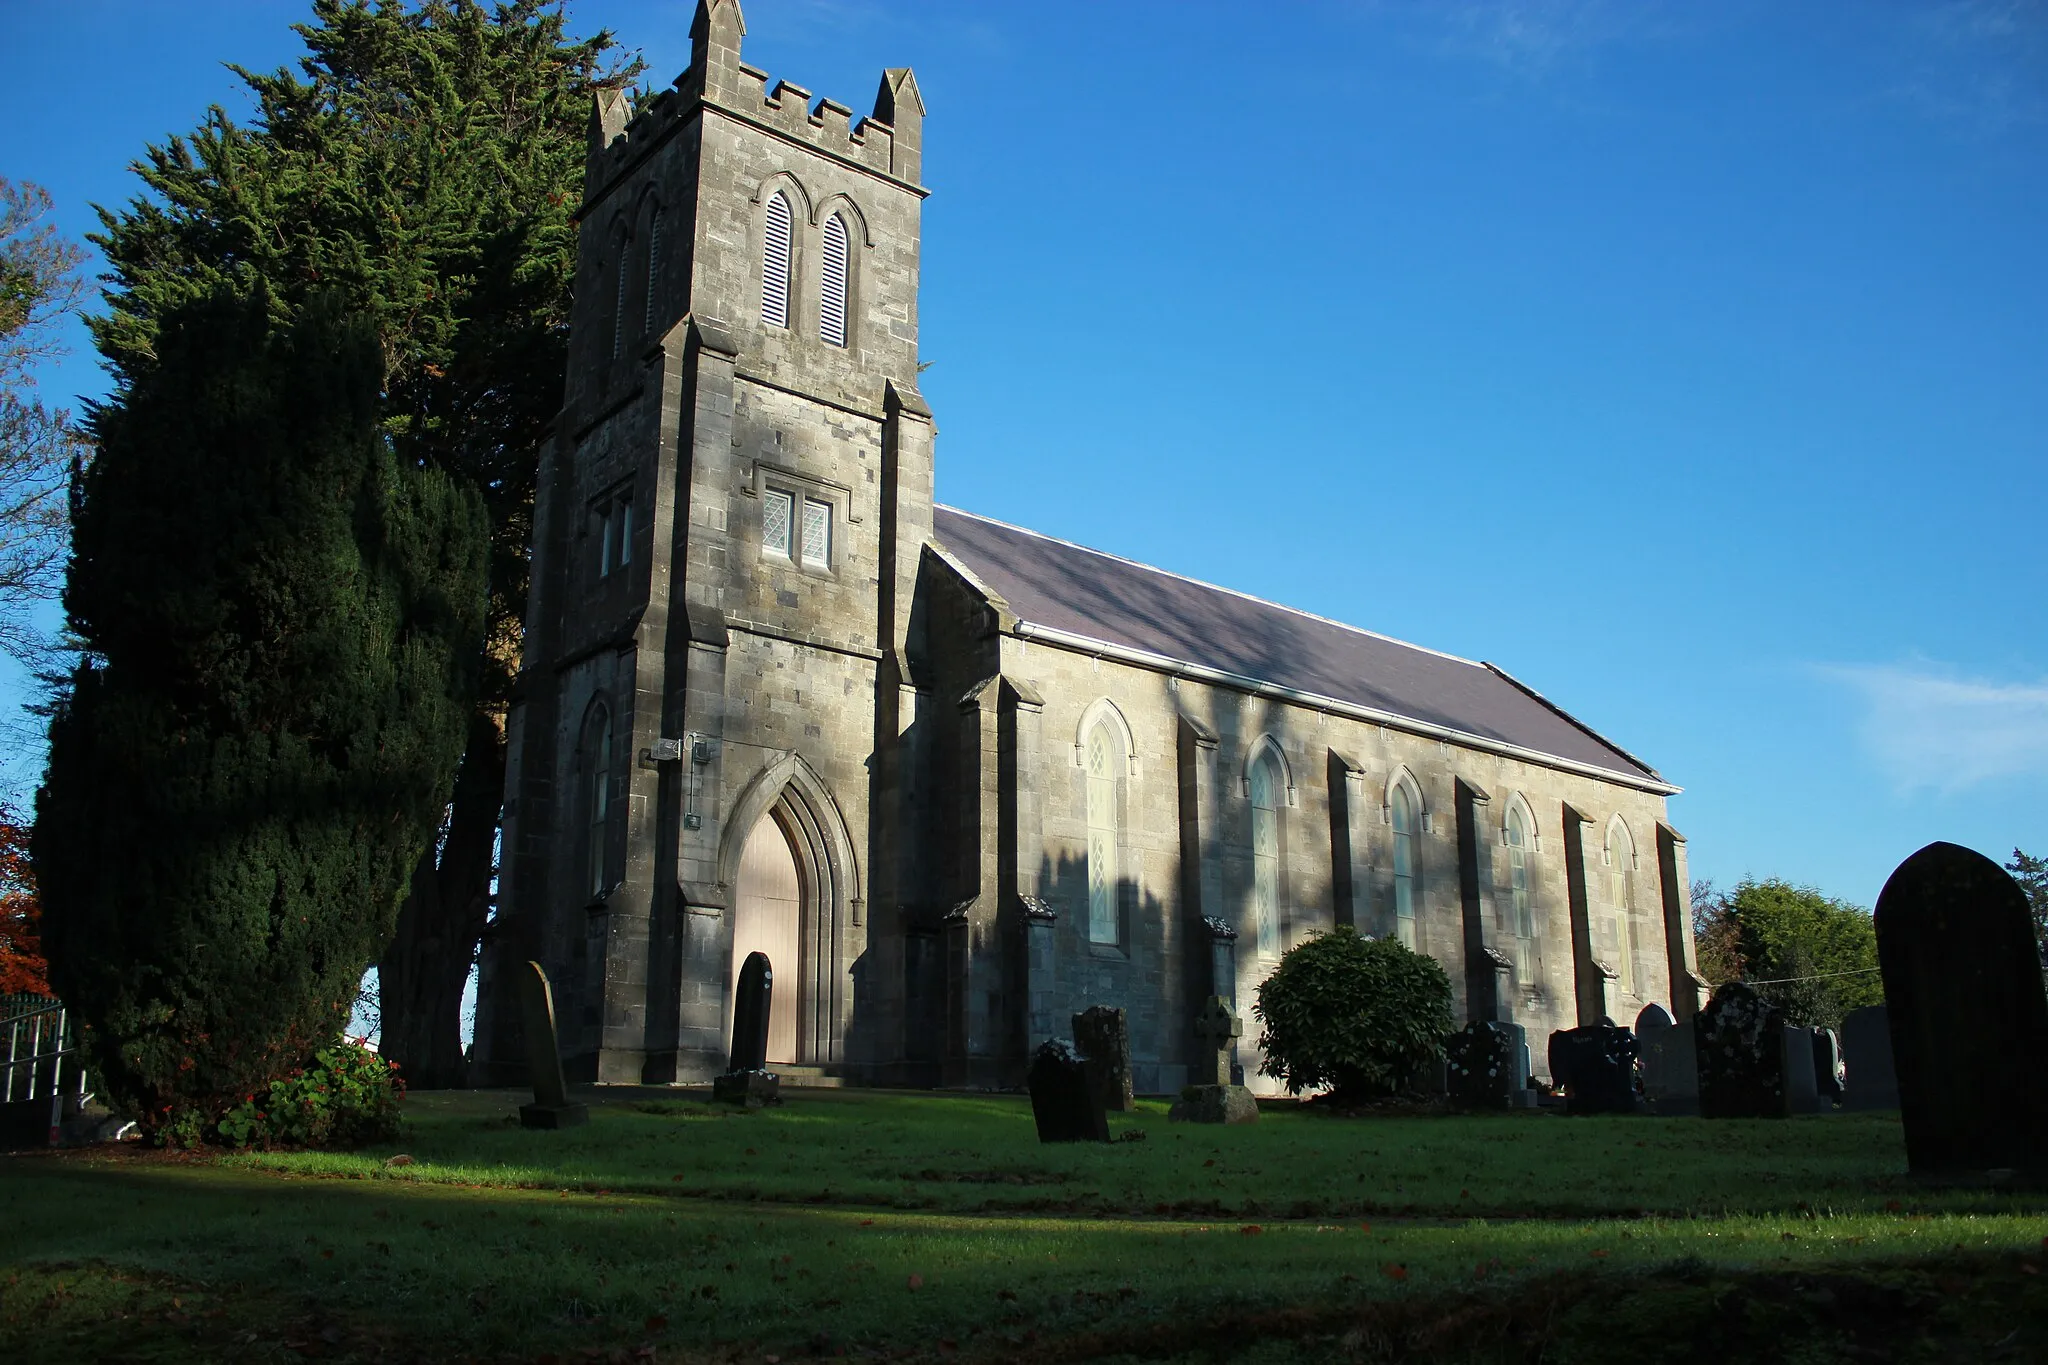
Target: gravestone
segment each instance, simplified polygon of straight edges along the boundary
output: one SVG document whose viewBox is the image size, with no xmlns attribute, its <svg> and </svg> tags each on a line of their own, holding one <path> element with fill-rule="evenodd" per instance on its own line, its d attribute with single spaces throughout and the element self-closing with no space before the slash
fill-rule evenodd
<svg viewBox="0 0 2048 1365">
<path fill-rule="evenodd" d="M 1129 1034 L 1126 1012 L 1121 1008 L 1097 1005 L 1071 1016 L 1075 1042 L 1088 1064 L 1106 1110 L 1124 1112 L 1135 1111 L 1135 1099 L 1132 1087 Z"/>
<path fill-rule="evenodd" d="M 1677 1024 L 1662 1007 L 1653 1003 L 1639 1013 L 1635 1026 L 1644 1105 L 1651 1113 L 1662 1116 L 1698 1115 L 1699 1109 L 1699 1090 L 1693 1026 Z"/>
<path fill-rule="evenodd" d="M 1708 1118 L 1780 1118 L 1788 1115 L 1783 1013 L 1745 984 L 1729 982 L 1718 988 L 1696 1021 L 1698 1078 L 1701 1114 Z"/>
<path fill-rule="evenodd" d="M 1474 1021 L 1445 1039 L 1447 1089 L 1450 1100 L 1456 1107 L 1479 1110 L 1502 1110 L 1525 1107 L 1521 1097 L 1525 1090 L 1526 1048 L 1522 1027 L 1502 1022 Z"/>
<path fill-rule="evenodd" d="M 1841 1035 L 1846 1073 L 1843 1102 L 1845 1108 L 1860 1111 L 1899 1109 L 1899 1094 L 1893 1059 L 1887 1007 L 1879 1005 L 1857 1008 L 1844 1016 Z"/>
<path fill-rule="evenodd" d="M 1831 1108 L 1818 1092 L 1814 1030 L 1802 1027 L 1787 1026 L 1782 1031 L 1782 1071 L 1785 1078 L 1786 1107 L 1789 1114 L 1811 1114 L 1824 1112 Z"/>
<path fill-rule="evenodd" d="M 1246 1087 L 1232 1083 L 1231 1049 L 1242 1032 L 1242 1024 L 1221 995 L 1211 995 L 1197 1015 L 1194 1025 L 1200 1060 L 1194 1073 L 1203 1079 L 1182 1089 L 1180 1099 L 1169 1109 L 1169 1121 L 1237 1124 L 1253 1122 L 1258 1118 L 1257 1104 Z"/>
<path fill-rule="evenodd" d="M 1843 1091 L 1840 1039 L 1833 1029 L 1813 1029 L 1812 1039 L 1815 1085 L 1824 1112 L 1840 1101 Z"/>
<path fill-rule="evenodd" d="M 1037 1049 L 1028 1072 L 1028 1086 L 1039 1140 L 1043 1143 L 1083 1141 L 1109 1142 L 1109 1136 L 1105 1111 L 1089 1075 L 1089 1068 L 1080 1053 L 1067 1040 L 1048 1040 Z"/>
<path fill-rule="evenodd" d="M 1918 851 L 1897 868 L 1879 895 L 1874 919 L 1909 1167 L 1914 1173 L 2048 1170 L 2048 1007 L 2026 894 L 2001 867 L 1978 852 L 1939 841 Z"/>
<path fill-rule="evenodd" d="M 754 951 L 744 961 L 736 988 L 731 1050 L 726 1073 L 713 1079 L 713 1099 L 751 1109 L 780 1103 L 779 1078 L 765 1068 L 772 997 L 772 972 L 767 955 Z"/>
<path fill-rule="evenodd" d="M 551 989 L 543 968 L 530 960 L 520 978 L 522 1017 L 528 1053 L 528 1065 L 535 1096 L 533 1103 L 519 1107 L 520 1121 L 525 1128 L 556 1129 L 580 1125 L 588 1121 L 588 1106 L 569 1103 L 559 1050 Z"/>
<path fill-rule="evenodd" d="M 1566 1114 L 1631 1113 L 1636 1109 L 1634 1084 L 1637 1047 L 1634 1035 L 1604 1019 L 1597 1023 L 1551 1033 L 1548 1055 L 1554 1083 L 1566 1093 Z"/>
</svg>

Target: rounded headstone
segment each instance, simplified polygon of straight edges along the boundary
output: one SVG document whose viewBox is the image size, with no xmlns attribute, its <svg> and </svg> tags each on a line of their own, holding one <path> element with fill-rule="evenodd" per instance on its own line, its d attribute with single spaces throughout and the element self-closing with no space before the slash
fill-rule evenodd
<svg viewBox="0 0 2048 1365">
<path fill-rule="evenodd" d="M 1659 1004 L 1652 1002 L 1644 1007 L 1637 1016 L 1634 1025 L 1634 1032 L 1639 1036 L 1648 1031 L 1675 1027 L 1675 1022 L 1670 1013 Z"/>
<path fill-rule="evenodd" d="M 2048 1009 L 2025 891 L 1993 860 L 1959 845 L 1937 841 L 1901 863 L 1878 896 L 1874 919 L 1909 1166 L 1915 1172 L 2048 1168 Z"/>
</svg>

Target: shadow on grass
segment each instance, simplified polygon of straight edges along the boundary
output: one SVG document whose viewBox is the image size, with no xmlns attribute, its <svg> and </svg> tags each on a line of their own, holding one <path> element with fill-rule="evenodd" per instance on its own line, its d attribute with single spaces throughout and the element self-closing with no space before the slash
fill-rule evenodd
<svg viewBox="0 0 2048 1365">
<path fill-rule="evenodd" d="M 1903 1259 L 1957 1256 L 2000 1265 L 2039 1245 L 2048 1225 L 2037 1207 L 1995 1215 L 1875 1213 L 1565 1221 L 1459 1219 L 1269 1222 L 1043 1217 L 777 1204 L 415 1181 L 319 1179 L 206 1161 L 36 1158 L 8 1161 L 3 1184 L 9 1277 L 0 1353 L 10 1360 L 95 1358 L 38 1352 L 70 1330 L 180 1313 L 194 1352 L 137 1359 L 255 1358 L 258 1343 L 313 1340 L 315 1352 L 349 1351 L 529 1359 L 546 1352 L 676 1349 L 719 1357 L 739 1352 L 942 1353 L 945 1341 L 968 1353 L 1078 1359 L 1106 1351 L 1237 1359 L 1238 1322 L 1273 1322 L 1282 1349 L 1363 1351 L 1406 1312 L 1507 1321 L 1549 1281 L 1621 1286 L 1597 1293 L 1697 1295 L 1692 1275 L 1722 1289 L 1760 1268 L 1773 1277 L 1879 1273 Z M 248 1353 L 204 1354 L 253 1330 Z M 165 1309 L 178 1284 L 199 1289 L 201 1299 Z"/>
</svg>

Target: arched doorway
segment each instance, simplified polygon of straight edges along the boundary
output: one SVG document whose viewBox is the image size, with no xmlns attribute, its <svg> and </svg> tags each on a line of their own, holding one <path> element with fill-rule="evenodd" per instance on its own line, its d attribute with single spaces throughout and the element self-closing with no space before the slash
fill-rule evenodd
<svg viewBox="0 0 2048 1365">
<path fill-rule="evenodd" d="M 798 1062 L 800 998 L 806 973 L 802 958 L 805 891 L 794 842 L 779 807 L 759 819 L 743 847 L 735 893 L 730 981 L 737 981 L 740 966 L 753 951 L 767 956 L 772 974 L 767 1059 L 771 1065 Z M 732 1021 L 728 1013 L 725 1030 L 729 1049 Z"/>
</svg>

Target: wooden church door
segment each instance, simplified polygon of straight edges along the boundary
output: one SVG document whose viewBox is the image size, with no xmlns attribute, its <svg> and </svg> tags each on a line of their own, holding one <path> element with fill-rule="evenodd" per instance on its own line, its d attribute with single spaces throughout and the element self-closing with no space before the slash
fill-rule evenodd
<svg viewBox="0 0 2048 1365">
<path fill-rule="evenodd" d="M 794 847 L 780 820 L 772 813 L 759 820 L 743 848 L 736 891 L 730 979 L 737 983 L 739 968 L 756 950 L 767 955 L 772 973 L 767 1054 L 769 1064 L 796 1064 L 799 1009 L 798 996 L 804 976 L 800 959 L 803 890 Z M 730 1044 L 732 1020 L 727 1016 L 727 1039 Z"/>
</svg>

